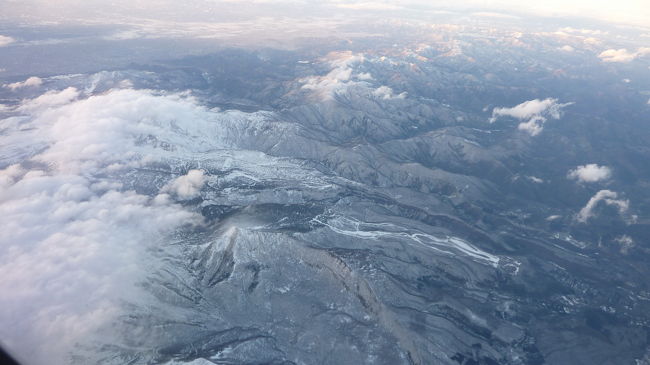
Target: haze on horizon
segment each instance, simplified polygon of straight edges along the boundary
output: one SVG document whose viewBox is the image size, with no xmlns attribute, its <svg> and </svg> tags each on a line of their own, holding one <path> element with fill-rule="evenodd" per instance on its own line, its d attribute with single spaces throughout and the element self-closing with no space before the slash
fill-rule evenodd
<svg viewBox="0 0 650 365">
<path fill-rule="evenodd" d="M 650 18 L 650 3 L 644 0 L 623 0 L 614 2 L 605 0 L 574 0 L 570 1 L 554 0 L 530 2 L 523 2 L 512 0 L 471 0 L 451 1 L 447 0 L 434 2 L 419 0 L 396 1 L 392 0 L 328 0 L 322 1 L 302 0 L 188 0 L 181 6 L 176 2 L 169 0 L 154 1 L 150 0 L 116 0 L 108 2 L 101 0 L 63 0 L 55 2 L 44 0 L 5 0 L 1 6 L 0 22 L 36 23 L 63 23 L 85 21 L 92 23 L 119 23 L 122 18 L 136 19 L 134 18 L 174 21 L 222 21 L 227 22 L 260 17 L 287 17 L 292 18 L 320 16 L 341 17 L 370 12 L 384 13 L 388 17 L 403 16 L 417 12 L 453 12 L 460 13 L 480 11 L 504 12 L 510 14 L 533 15 L 549 17 L 573 17 L 590 18 L 609 22 L 646 27 Z"/>
</svg>

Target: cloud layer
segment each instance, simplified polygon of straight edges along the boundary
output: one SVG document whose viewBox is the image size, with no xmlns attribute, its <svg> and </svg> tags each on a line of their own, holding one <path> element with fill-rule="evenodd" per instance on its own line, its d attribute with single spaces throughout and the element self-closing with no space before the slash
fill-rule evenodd
<svg viewBox="0 0 650 365">
<path fill-rule="evenodd" d="M 200 108 L 191 98 L 136 90 L 113 90 L 105 94 L 83 98 L 78 90 L 70 88 L 59 91 L 51 91 L 10 110 L 15 116 L 2 121 L 3 133 L 0 137 L 0 147 L 4 152 L 0 162 L 0 214 L 3 224 L 0 237 L 0 335 L 7 347 L 15 351 L 26 364 L 69 363 L 68 354 L 75 346 L 87 344 L 103 326 L 110 326 L 121 313 L 123 303 L 138 303 L 146 298 L 138 284 L 160 263 L 149 253 L 153 247 L 164 249 L 165 236 L 183 227 L 202 224 L 202 217 L 175 202 L 198 196 L 207 178 L 202 171 L 192 170 L 168 182 L 160 192 L 144 195 L 126 188 L 124 176 L 150 166 L 170 162 L 179 155 L 184 158 L 221 145 L 219 120 L 228 116 Z M 114 343 L 120 339 L 103 339 L 103 343 Z"/>
<path fill-rule="evenodd" d="M 511 0 L 492 0 L 488 2 L 483 0 L 429 1 L 419 0 L 325 0 L 316 2 L 312 0 L 187 0 L 186 6 L 178 7 L 176 2 L 168 0 L 116 0 L 109 3 L 99 0 L 61 0 L 54 2 L 46 0 L 21 0 L 19 1 L 5 1 L 2 15 L 9 19 L 21 16 L 27 21 L 54 21 L 63 19 L 69 22 L 80 19 L 85 19 L 95 22 L 101 21 L 114 23 L 126 16 L 143 19 L 152 18 L 168 18 L 178 21 L 204 18 L 208 15 L 233 14 L 239 17 L 248 13 L 250 17 L 261 17 L 279 13 L 284 16 L 295 14 L 301 10 L 303 17 L 321 13 L 341 15 L 341 11 L 369 12 L 376 11 L 390 11 L 397 14 L 404 11 L 416 11 L 420 14 L 431 12 L 445 12 L 454 11 L 464 13 L 475 11 L 480 14 L 501 13 L 556 17 L 561 16 L 593 17 L 607 21 L 623 22 L 645 26 L 650 15 L 650 10 L 644 0 L 622 0 L 615 2 L 600 0 L 575 0 L 571 1 L 549 0 L 542 2 L 523 2 Z M 339 10 L 338 14 L 332 11 Z"/>
</svg>

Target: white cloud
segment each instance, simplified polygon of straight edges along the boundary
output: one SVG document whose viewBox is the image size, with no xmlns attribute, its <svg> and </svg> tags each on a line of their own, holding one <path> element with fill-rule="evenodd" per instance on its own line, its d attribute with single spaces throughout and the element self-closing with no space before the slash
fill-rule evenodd
<svg viewBox="0 0 650 365">
<path fill-rule="evenodd" d="M 78 97 L 79 93 L 77 89 L 73 87 L 69 87 L 60 91 L 50 91 L 33 99 L 24 102 L 16 109 L 22 112 L 34 112 L 41 111 L 45 109 L 66 104 L 72 101 Z"/>
<path fill-rule="evenodd" d="M 112 34 L 104 37 L 104 39 L 109 40 L 128 40 L 142 38 L 145 36 L 141 31 L 134 29 L 129 30 L 119 31 Z"/>
<path fill-rule="evenodd" d="M 609 34 L 608 32 L 599 30 L 581 28 L 565 27 L 558 30 L 561 32 L 570 33 L 574 33 L 590 35 L 605 35 Z"/>
<path fill-rule="evenodd" d="M 15 40 L 11 37 L 0 35 L 0 47 L 6 46 L 14 42 Z"/>
<path fill-rule="evenodd" d="M 572 46 L 568 45 L 565 45 L 559 48 L 559 49 L 566 52 L 573 52 L 575 50 Z"/>
<path fill-rule="evenodd" d="M 554 221 L 561 218 L 563 216 L 559 215 L 551 215 L 546 218 L 546 221 Z"/>
<path fill-rule="evenodd" d="M 179 177 L 169 182 L 162 190 L 164 192 L 169 192 L 175 195 L 181 199 L 190 199 L 199 196 L 200 191 L 206 181 L 206 177 L 203 171 L 199 170 L 190 170 L 187 174 Z"/>
<path fill-rule="evenodd" d="M 390 87 L 386 86 L 380 86 L 380 87 L 374 90 L 373 91 L 373 95 L 379 98 L 387 100 L 390 99 L 403 99 L 406 97 L 407 93 L 405 92 L 395 95 Z"/>
<path fill-rule="evenodd" d="M 330 100 L 337 94 L 343 93 L 347 91 L 352 87 L 357 87 L 371 95 L 382 100 L 403 99 L 407 96 L 406 92 L 395 94 L 391 87 L 383 85 L 376 88 L 371 87 L 370 81 L 374 80 L 371 74 L 362 72 L 355 73 L 355 66 L 366 61 L 362 54 L 355 54 L 350 51 L 343 52 L 331 52 L 325 59 L 331 69 L 325 76 L 312 76 L 298 80 L 303 83 L 302 89 L 309 90 L 316 96 L 323 100 Z"/>
<path fill-rule="evenodd" d="M 14 90 L 21 88 L 30 87 L 36 87 L 42 85 L 43 82 L 41 78 L 37 77 L 29 77 L 29 78 L 22 82 L 17 82 L 9 84 L 3 85 L 7 88 Z"/>
<path fill-rule="evenodd" d="M 605 62 L 629 62 L 637 58 L 650 54 L 650 47 L 642 47 L 637 49 L 635 52 L 631 52 L 626 49 L 609 49 L 600 53 L 598 57 Z"/>
<path fill-rule="evenodd" d="M 577 216 L 577 220 L 584 223 L 594 216 L 594 210 L 601 201 L 608 205 L 616 207 L 621 214 L 625 213 L 629 208 L 629 200 L 618 199 L 618 193 L 608 190 L 601 190 L 596 193 L 580 211 Z"/>
<path fill-rule="evenodd" d="M 503 19 L 520 19 L 520 17 L 509 14 L 494 12 L 474 12 L 470 14 L 471 16 L 480 17 L 496 18 Z"/>
<path fill-rule="evenodd" d="M 533 176 L 528 176 L 527 178 L 531 181 L 538 184 L 543 183 L 544 183 L 544 180 L 540 178 Z"/>
<path fill-rule="evenodd" d="M 344 91 L 350 86 L 356 83 L 350 80 L 353 74 L 353 66 L 364 61 L 364 56 L 361 54 L 355 54 L 350 51 L 343 52 L 331 52 L 325 59 L 332 69 L 325 76 L 313 76 L 301 80 L 304 84 L 301 88 L 313 91 L 318 96 L 325 100 L 333 98 L 336 93 Z"/>
<path fill-rule="evenodd" d="M 596 164 L 579 165 L 576 169 L 570 170 L 567 176 L 570 179 L 574 179 L 580 182 L 590 183 L 595 182 L 606 180 L 610 178 L 612 174 L 611 169 L 606 166 L 600 166 Z"/>
<path fill-rule="evenodd" d="M 527 119 L 539 115 L 557 103 L 557 99 L 548 98 L 543 100 L 536 99 L 524 102 L 512 108 L 493 108 L 493 117 L 506 116 L 510 116 L 519 119 Z"/>
<path fill-rule="evenodd" d="M 403 8 L 395 3 L 382 2 L 374 1 L 366 1 L 364 2 L 343 2 L 337 3 L 334 5 L 340 8 L 358 10 L 398 10 Z"/>
<path fill-rule="evenodd" d="M 146 248 L 158 242 L 166 232 L 170 232 L 181 225 L 200 222 L 198 217 L 173 204 L 158 205 L 152 198 L 129 191 L 113 190 L 117 186 L 99 178 L 65 174 L 57 170 L 45 171 L 39 170 L 25 171 L 16 166 L 0 171 L 4 186 L 0 197 L 0 214 L 3 218 L 3 229 L 0 233 L 0 290 L 4 293 L 0 301 L 0 334 L 6 346 L 22 356 L 26 363 L 62 363 L 72 346 L 115 318 L 119 313 L 120 300 L 135 300 L 137 281 L 144 279 L 146 263 L 141 262 Z"/>
<path fill-rule="evenodd" d="M 356 75 L 356 77 L 357 79 L 367 81 L 372 80 L 374 79 L 370 73 L 360 73 Z"/>
<path fill-rule="evenodd" d="M 623 254 L 628 254 L 629 250 L 633 248 L 635 246 L 635 242 L 634 241 L 630 236 L 626 235 L 622 235 L 622 236 L 617 237 L 614 241 L 620 245 L 620 252 Z"/>
<path fill-rule="evenodd" d="M 547 119 L 543 117 L 539 116 L 535 116 L 528 121 L 527 122 L 523 122 L 518 125 L 518 129 L 524 131 L 528 133 L 532 136 L 536 136 L 543 130 L 543 126 Z"/>
<path fill-rule="evenodd" d="M 491 124 L 501 117 L 511 117 L 522 121 L 527 120 L 518 124 L 518 129 L 526 132 L 533 136 L 538 135 L 542 130 L 548 118 L 557 119 L 561 117 L 563 108 L 574 103 L 558 103 L 558 100 L 554 98 L 548 98 L 543 100 L 536 99 L 524 102 L 511 108 L 499 107 L 493 109 L 492 116 L 489 120 Z"/>
<path fill-rule="evenodd" d="M 592 37 L 587 37 L 583 39 L 583 43 L 586 45 L 591 46 L 600 46 L 602 43 L 602 41 L 596 38 Z"/>
</svg>

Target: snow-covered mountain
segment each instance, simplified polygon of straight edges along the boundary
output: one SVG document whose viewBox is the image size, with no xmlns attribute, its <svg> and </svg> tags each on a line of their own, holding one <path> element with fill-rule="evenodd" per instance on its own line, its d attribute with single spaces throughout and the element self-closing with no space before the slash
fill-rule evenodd
<svg viewBox="0 0 650 365">
<path fill-rule="evenodd" d="M 287 51 L 260 46 L 164 58 L 160 53 L 79 73 L 63 73 L 65 61 L 30 75 L 21 74 L 16 62 L 0 61 L 0 173 L 0 343 L 27 364 L 647 364 L 650 293 L 648 277 L 649 151 L 648 59 L 642 49 L 625 55 L 612 47 L 636 40 L 629 29 L 618 34 L 538 25 L 476 23 L 464 20 L 462 24 L 392 23 L 381 40 L 364 33 L 345 43 L 299 44 Z M 14 35 L 8 59 L 20 60 L 21 47 L 51 47 L 23 28 L 24 36 Z M 135 39 L 123 36 L 101 40 L 125 47 L 170 47 L 157 38 Z M 79 57 L 93 37 L 79 41 Z"/>
</svg>

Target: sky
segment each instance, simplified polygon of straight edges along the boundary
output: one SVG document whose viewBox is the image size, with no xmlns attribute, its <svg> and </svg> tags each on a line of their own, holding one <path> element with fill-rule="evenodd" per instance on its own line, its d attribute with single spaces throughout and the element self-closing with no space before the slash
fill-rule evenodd
<svg viewBox="0 0 650 365">
<path fill-rule="evenodd" d="M 502 9 L 509 9 L 518 10 L 535 14 L 555 16 L 585 16 L 607 21 L 626 23 L 644 26 L 650 26 L 650 1 L 644 0 L 622 0 L 618 1 L 604 0 L 556 0 L 534 1 L 519 1 L 506 0 L 502 1 L 477 1 L 483 3 L 487 6 L 495 5 Z"/>
<path fill-rule="evenodd" d="M 548 16 L 579 16 L 620 23 L 650 27 L 650 0 L 556 0 L 534 1 L 499 0 L 446 0 L 440 1 L 410 0 L 282 0 L 186 0 L 181 7 L 178 2 L 169 0 L 84 0 L 3 0 L 0 4 L 0 20 L 21 20 L 25 22 L 45 22 L 50 21 L 63 22 L 74 19 L 85 19 L 91 21 L 108 20 L 116 14 L 156 19 L 177 20 L 187 21 L 194 19 L 222 21 L 235 20 L 248 16 L 281 16 L 298 17 L 302 15 L 324 14 L 329 10 L 332 15 L 342 9 L 356 12 L 383 11 L 395 15 L 398 10 L 419 9 L 463 11 L 488 10 Z"/>
</svg>

